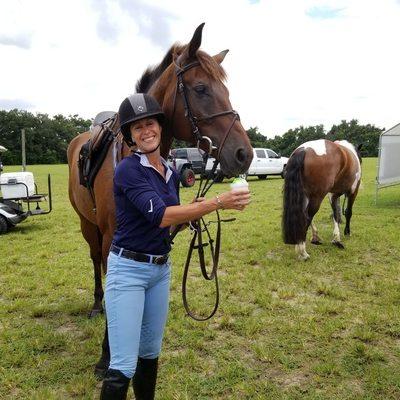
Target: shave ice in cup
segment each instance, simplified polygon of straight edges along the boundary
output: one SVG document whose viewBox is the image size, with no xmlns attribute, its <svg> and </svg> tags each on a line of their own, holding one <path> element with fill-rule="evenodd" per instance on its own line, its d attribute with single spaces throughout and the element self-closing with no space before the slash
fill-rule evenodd
<svg viewBox="0 0 400 400">
<path fill-rule="evenodd" d="M 245 175 L 239 175 L 239 177 L 233 179 L 233 180 L 230 185 L 232 191 L 233 190 L 235 191 L 240 190 L 248 190 L 249 185 L 244 176 Z"/>
</svg>

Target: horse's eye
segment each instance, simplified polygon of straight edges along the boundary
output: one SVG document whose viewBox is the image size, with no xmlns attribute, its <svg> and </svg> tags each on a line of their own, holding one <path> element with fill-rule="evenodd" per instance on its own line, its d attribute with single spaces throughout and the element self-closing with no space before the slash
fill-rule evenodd
<svg viewBox="0 0 400 400">
<path fill-rule="evenodd" d="M 206 86 L 202 84 L 195 86 L 194 89 L 196 93 L 201 95 L 202 94 L 206 94 Z"/>
</svg>

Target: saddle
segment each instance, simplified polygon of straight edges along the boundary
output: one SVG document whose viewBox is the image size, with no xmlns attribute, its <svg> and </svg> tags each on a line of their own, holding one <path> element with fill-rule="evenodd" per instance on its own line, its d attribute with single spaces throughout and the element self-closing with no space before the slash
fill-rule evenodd
<svg viewBox="0 0 400 400">
<path fill-rule="evenodd" d="M 86 187 L 90 190 L 93 188 L 95 178 L 106 156 L 110 146 L 116 136 L 119 129 L 119 123 L 118 114 L 114 112 L 107 111 L 98 113 L 90 128 L 90 138 L 81 148 L 79 155 L 78 165 L 80 184 Z"/>
</svg>

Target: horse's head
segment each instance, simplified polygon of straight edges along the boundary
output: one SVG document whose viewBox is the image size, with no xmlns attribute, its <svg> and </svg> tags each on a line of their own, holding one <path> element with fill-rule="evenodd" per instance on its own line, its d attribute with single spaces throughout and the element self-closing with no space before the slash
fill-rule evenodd
<svg viewBox="0 0 400 400">
<path fill-rule="evenodd" d="M 150 91 L 160 102 L 170 123 L 167 128 L 174 137 L 200 146 L 203 150 L 208 151 L 213 145 L 213 154 L 220 162 L 222 171 L 228 176 L 233 176 L 247 171 L 253 156 L 252 148 L 246 132 L 240 122 L 238 114 L 233 110 L 229 98 L 229 92 L 224 83 L 225 73 L 221 65 L 228 51 L 223 51 L 213 57 L 198 49 L 201 43 L 203 23 L 196 30 L 189 44 L 182 46 L 176 45 L 172 48 L 158 68 L 162 68 L 162 64 L 171 61 L 168 67 L 164 69 L 158 80 L 151 86 Z"/>
</svg>

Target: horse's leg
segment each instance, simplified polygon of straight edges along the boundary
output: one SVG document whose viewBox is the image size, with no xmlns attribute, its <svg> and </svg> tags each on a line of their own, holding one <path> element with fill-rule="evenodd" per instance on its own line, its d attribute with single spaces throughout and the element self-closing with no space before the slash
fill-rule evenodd
<svg viewBox="0 0 400 400">
<path fill-rule="evenodd" d="M 305 206 L 305 212 L 307 216 L 307 220 L 304 237 L 304 240 L 296 245 L 295 246 L 295 250 L 297 255 L 299 259 L 304 260 L 310 259 L 310 257 L 306 250 L 306 237 L 307 231 L 310 225 L 312 229 L 312 236 L 311 243 L 316 244 L 321 244 L 320 239 L 317 234 L 317 230 L 316 226 L 313 221 L 313 218 L 318 211 L 322 200 L 318 197 L 313 196 L 309 198 L 305 196 L 304 208 Z"/>
<path fill-rule="evenodd" d="M 316 225 L 313 220 L 313 219 L 315 215 L 318 211 L 322 200 L 314 198 L 309 201 L 308 208 L 308 217 L 309 223 L 311 226 L 312 232 L 312 236 L 311 243 L 315 245 L 319 245 L 323 243 L 318 235 L 318 231 Z"/>
<path fill-rule="evenodd" d="M 312 236 L 311 243 L 315 245 L 318 245 L 322 244 L 322 241 L 318 235 L 318 230 L 314 222 L 315 221 L 311 221 Z"/>
<path fill-rule="evenodd" d="M 81 228 L 82 234 L 89 245 L 90 249 L 90 256 L 92 260 L 94 268 L 95 289 L 94 292 L 94 303 L 92 308 L 89 314 L 89 319 L 103 312 L 102 299 L 103 299 L 102 276 L 102 250 L 101 235 L 96 225 L 93 224 L 81 216 Z"/>
<path fill-rule="evenodd" d="M 310 256 L 306 251 L 306 242 L 304 241 L 295 245 L 295 251 L 297 255 L 299 260 L 303 260 L 305 261 L 309 259 L 310 257 Z"/>
<path fill-rule="evenodd" d="M 340 199 L 340 194 L 330 194 L 330 202 L 333 213 L 333 219 L 334 227 L 332 244 L 336 246 L 341 249 L 344 249 L 344 245 L 341 243 L 339 225 L 341 221 Z"/>
<path fill-rule="evenodd" d="M 307 222 L 307 226 L 306 231 L 311 224 L 313 237 L 312 238 L 311 243 L 316 244 L 321 244 L 320 238 L 318 237 L 317 232 L 316 226 L 313 222 L 313 218 L 318 211 L 323 198 L 316 197 L 307 198 L 306 206 Z M 298 258 L 302 260 L 306 260 L 310 258 L 309 254 L 306 251 L 306 235 L 304 241 L 296 245 L 295 246 L 295 250 Z"/>
<path fill-rule="evenodd" d="M 352 215 L 352 210 L 353 206 L 357 193 L 358 192 L 356 192 L 349 195 L 348 198 L 347 206 L 345 212 L 346 223 L 344 232 L 345 236 L 350 235 L 350 222 Z"/>
</svg>

